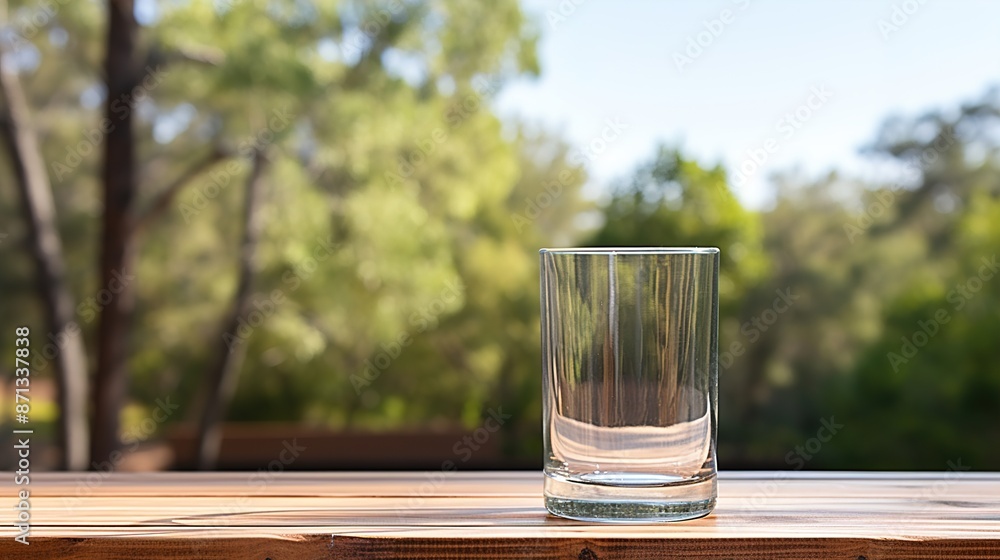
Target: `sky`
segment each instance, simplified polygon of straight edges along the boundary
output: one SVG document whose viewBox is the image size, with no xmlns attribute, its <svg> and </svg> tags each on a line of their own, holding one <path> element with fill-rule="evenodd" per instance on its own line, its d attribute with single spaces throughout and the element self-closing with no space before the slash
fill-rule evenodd
<svg viewBox="0 0 1000 560">
<path fill-rule="evenodd" d="M 649 159 L 660 142 L 675 145 L 706 164 L 722 163 L 729 169 L 737 196 L 750 207 L 763 208 L 774 198 L 768 176 L 796 168 L 814 177 L 835 168 L 860 178 L 875 177 L 875 164 L 858 151 L 873 140 L 882 121 L 890 115 L 916 115 L 933 108 L 949 109 L 983 95 L 989 87 L 1000 84 L 1000 2 L 924 0 L 866 1 L 717 0 L 705 1 L 523 0 L 526 11 L 536 20 L 542 36 L 539 48 L 541 77 L 514 80 L 495 101 L 501 116 L 540 124 L 561 134 L 582 152 L 592 179 L 587 191 L 596 196 L 612 180 L 627 176 L 637 164 Z"/>
</svg>

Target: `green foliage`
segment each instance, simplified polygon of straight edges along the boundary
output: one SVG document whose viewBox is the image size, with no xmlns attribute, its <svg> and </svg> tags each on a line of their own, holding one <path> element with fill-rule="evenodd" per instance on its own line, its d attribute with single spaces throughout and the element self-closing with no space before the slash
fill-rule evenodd
<svg viewBox="0 0 1000 560">
<path fill-rule="evenodd" d="M 720 272 L 720 305 L 725 309 L 736 304 L 742 296 L 748 284 L 762 275 L 766 267 L 766 260 L 761 250 L 762 230 L 759 217 L 743 208 L 729 188 L 725 171 L 721 166 L 706 168 L 695 161 L 684 158 L 679 150 L 661 147 L 653 161 L 640 167 L 631 180 L 618 186 L 607 205 L 603 209 L 605 224 L 589 241 L 594 246 L 714 246 L 722 249 Z"/>
<path fill-rule="evenodd" d="M 997 202 L 1000 162 L 997 158 L 997 98 L 992 93 L 947 117 L 935 112 L 911 120 L 897 119 L 886 122 L 872 150 L 906 172 L 901 185 L 865 187 L 834 176 L 807 186 L 788 177 L 775 208 L 765 213 L 767 248 L 775 263 L 767 287 L 790 286 L 801 298 L 751 349 L 743 390 L 753 398 L 738 402 L 738 422 L 722 430 L 727 450 L 745 462 L 783 468 L 802 466 L 781 456 L 813 438 L 823 419 L 833 417 L 846 427 L 804 464 L 809 468 L 944 469 L 959 463 L 978 469 L 995 468 L 999 461 L 989 411 L 995 410 L 1000 374 L 994 366 L 1000 283 L 985 279 L 998 242 Z M 846 206 L 844 192 L 859 194 L 860 207 Z"/>
<path fill-rule="evenodd" d="M 169 421 L 190 418 L 235 287 L 240 215 L 250 151 L 264 148 L 269 158 L 254 309 L 264 318 L 238 340 L 249 347 L 229 419 L 299 421 L 346 429 L 474 428 L 491 407 L 512 415 L 504 441 L 508 454 L 536 461 L 540 452 L 540 369 L 537 248 L 545 246 L 716 246 L 722 249 L 720 345 L 720 454 L 723 467 L 797 468 L 787 454 L 813 437 L 825 417 L 846 426 L 804 465 L 810 468 L 942 469 L 958 459 L 980 470 L 1000 467 L 991 415 L 1000 404 L 995 334 L 1000 328 L 1000 278 L 983 281 L 973 297 L 954 299 L 957 285 L 967 285 L 1000 245 L 1000 177 L 997 92 L 952 111 L 887 121 L 875 138 L 870 154 L 906 172 L 903 185 L 869 185 L 834 174 L 811 181 L 790 174 L 776 179 L 778 198 L 767 210 L 749 211 L 732 195 L 725 169 L 696 161 L 678 148 L 662 147 L 597 204 L 580 196 L 587 172 L 570 163 L 572 147 L 545 131 L 502 124 L 490 108 L 492 99 L 510 77 L 539 73 L 536 24 L 527 20 L 516 1 L 403 0 L 322 2 L 189 0 L 157 3 L 158 15 L 139 35 L 153 81 L 137 107 L 142 211 L 175 179 L 217 149 L 228 156 L 198 175 L 139 240 L 130 364 L 132 401 L 143 406 L 170 395 L 183 409 Z M 53 185 L 71 285 L 79 303 L 97 295 L 100 138 L 101 114 L 103 8 L 98 2 L 66 2 L 34 28 L 23 27 L 15 58 L 30 98 Z M 0 189 L 1 328 L 43 324 L 17 200 L 11 189 Z M 943 309 L 949 318 L 910 357 L 892 358 Z M 14 27 L 40 13 L 42 2 L 11 1 Z M 760 323 L 779 292 L 794 302 L 771 323 Z M 77 322 L 92 339 L 96 314 L 80 309 Z M 601 216 L 597 229 L 583 229 L 580 216 Z M 3 185 L 12 178 L 9 162 L 0 157 Z"/>
<path fill-rule="evenodd" d="M 899 214 L 900 227 L 925 243 L 927 254 L 898 280 L 901 290 L 884 311 L 884 332 L 859 359 L 850 377 L 830 406 L 844 407 L 858 425 L 875 426 L 879 429 L 853 433 L 844 440 L 835 465 L 865 460 L 875 468 L 915 468 L 942 469 L 959 460 L 975 469 L 990 468 L 1000 463 L 1000 453 L 992 442 L 995 438 L 993 413 L 1000 404 L 1000 374 L 993 365 L 996 361 L 996 333 L 1000 325 L 1000 280 L 997 276 L 997 249 L 1000 245 L 1000 206 L 997 178 L 1000 169 L 995 144 L 988 137 L 997 127 L 996 106 L 986 102 L 965 106 L 958 117 L 950 121 L 934 115 L 923 120 L 933 122 L 931 139 L 954 134 L 956 141 L 933 162 L 924 165 L 919 183 L 900 200 L 900 207 L 910 214 Z M 933 142 L 907 136 L 883 147 L 886 151 L 922 153 L 933 147 Z M 987 157 L 979 162 L 969 156 L 969 147 L 985 140 Z M 942 197 L 952 202 L 940 211 Z"/>
</svg>

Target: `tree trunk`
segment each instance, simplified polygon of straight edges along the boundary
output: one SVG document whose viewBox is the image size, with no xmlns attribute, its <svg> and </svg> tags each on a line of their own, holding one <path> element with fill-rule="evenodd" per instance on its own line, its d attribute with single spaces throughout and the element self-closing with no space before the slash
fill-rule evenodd
<svg viewBox="0 0 1000 560">
<path fill-rule="evenodd" d="M 43 302 L 49 337 L 58 345 L 55 362 L 59 409 L 58 440 L 62 453 L 60 467 L 69 470 L 84 470 L 87 464 L 88 427 L 87 422 L 87 362 L 80 326 L 73 320 L 75 304 L 66 282 L 65 266 L 50 183 L 35 133 L 30 124 L 28 104 L 16 74 L 2 68 L 2 53 L 0 53 L 0 85 L 5 103 L 0 110 L 1 128 L 14 171 L 22 205 L 22 212 L 28 224 L 28 242 L 38 273 L 37 285 Z M 36 337 L 35 353 L 39 353 L 46 340 Z"/>
<path fill-rule="evenodd" d="M 137 23 L 134 17 L 134 0 L 110 0 L 105 67 L 107 85 L 106 122 L 112 127 L 105 138 L 103 171 L 104 199 L 103 228 L 101 239 L 100 286 L 113 294 L 109 303 L 102 309 L 97 334 L 97 367 L 95 375 L 91 460 L 98 463 L 111 460 L 119 445 L 119 415 L 125 399 L 127 378 L 126 329 L 132 306 L 134 282 L 129 281 L 132 269 L 131 231 L 134 195 L 136 190 L 136 169 L 133 126 L 133 90 L 139 81 L 136 54 Z"/>
<path fill-rule="evenodd" d="M 244 228 L 239 257 L 238 283 L 232 307 L 223 325 L 216 361 L 207 378 L 198 437 L 197 461 L 199 469 L 209 470 L 215 467 L 221 445 L 221 424 L 235 389 L 241 365 L 246 353 L 246 341 L 237 331 L 240 321 L 249 310 L 253 282 L 257 266 L 257 247 L 262 224 L 259 209 L 262 196 L 263 174 L 267 161 L 263 153 L 258 151 L 254 153 L 252 170 L 247 180 L 243 214 Z"/>
</svg>

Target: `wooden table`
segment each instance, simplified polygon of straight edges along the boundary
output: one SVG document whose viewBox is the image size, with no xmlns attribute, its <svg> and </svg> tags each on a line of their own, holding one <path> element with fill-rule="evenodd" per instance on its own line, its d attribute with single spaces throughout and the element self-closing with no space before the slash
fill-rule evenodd
<svg viewBox="0 0 1000 560">
<path fill-rule="evenodd" d="M 720 478 L 718 507 L 712 515 L 698 520 L 654 525 L 589 524 L 549 517 L 542 506 L 540 472 L 357 473 L 266 473 L 33 474 L 30 485 L 31 529 L 28 547 L 14 541 L 16 530 L 9 521 L 16 494 L 12 475 L 4 475 L 4 513 L 0 558 L 90 559 L 122 558 L 127 559 L 178 558 L 267 560 L 381 558 L 555 558 L 580 560 L 662 558 L 762 559 L 829 558 L 864 560 L 907 558 L 1000 558 L 1000 473 L 812 473 L 724 472 Z"/>
</svg>

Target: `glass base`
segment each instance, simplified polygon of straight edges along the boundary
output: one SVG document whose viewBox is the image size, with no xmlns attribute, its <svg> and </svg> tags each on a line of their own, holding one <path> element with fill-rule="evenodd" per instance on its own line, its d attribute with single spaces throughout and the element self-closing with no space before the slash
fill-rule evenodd
<svg viewBox="0 0 1000 560">
<path fill-rule="evenodd" d="M 637 523 L 677 521 L 699 518 L 709 514 L 715 506 L 717 493 L 716 475 L 712 474 L 707 477 L 692 480 L 676 478 L 674 482 L 655 485 L 609 485 L 578 481 L 550 475 L 545 476 L 545 508 L 554 515 L 582 521 Z"/>
</svg>

